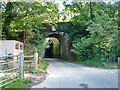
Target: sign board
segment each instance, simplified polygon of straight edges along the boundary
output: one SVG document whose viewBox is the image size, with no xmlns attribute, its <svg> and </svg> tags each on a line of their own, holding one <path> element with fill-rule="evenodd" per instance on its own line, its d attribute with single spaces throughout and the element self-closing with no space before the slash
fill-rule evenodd
<svg viewBox="0 0 120 90">
<path fill-rule="evenodd" d="M 52 27 L 52 32 L 56 32 L 56 31 L 55 27 Z"/>
</svg>

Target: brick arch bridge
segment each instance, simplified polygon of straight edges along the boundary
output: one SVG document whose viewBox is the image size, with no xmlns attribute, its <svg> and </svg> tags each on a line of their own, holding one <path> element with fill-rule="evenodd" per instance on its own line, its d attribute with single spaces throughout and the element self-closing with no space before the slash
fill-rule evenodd
<svg viewBox="0 0 120 90">
<path fill-rule="evenodd" d="M 60 48 L 61 46 L 60 51 L 60 58 L 63 59 L 70 59 L 71 57 L 70 47 L 70 43 L 68 41 L 68 37 L 67 33 L 61 32 L 42 32 L 42 33 L 46 38 L 51 37 L 57 38 L 60 42 L 61 45 Z"/>
</svg>

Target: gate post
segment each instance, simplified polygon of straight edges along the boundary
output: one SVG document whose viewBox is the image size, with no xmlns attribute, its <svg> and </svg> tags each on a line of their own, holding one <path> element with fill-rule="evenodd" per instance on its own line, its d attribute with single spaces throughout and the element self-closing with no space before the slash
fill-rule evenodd
<svg viewBox="0 0 120 90">
<path fill-rule="evenodd" d="M 35 53 L 34 56 L 34 68 L 37 69 L 38 67 L 38 53 Z"/>
<path fill-rule="evenodd" d="M 24 72 L 23 69 L 24 71 L 23 67 L 24 55 L 25 54 L 20 53 L 20 77 L 18 78 L 23 78 L 24 76 Z"/>
<path fill-rule="evenodd" d="M 120 77 L 120 57 L 118 57 L 118 65 L 119 63 L 118 68 L 118 77 Z M 118 78 L 118 90 L 120 90 L 120 78 Z"/>
<path fill-rule="evenodd" d="M 120 68 L 120 57 L 118 57 L 118 58 L 119 70 Z"/>
</svg>

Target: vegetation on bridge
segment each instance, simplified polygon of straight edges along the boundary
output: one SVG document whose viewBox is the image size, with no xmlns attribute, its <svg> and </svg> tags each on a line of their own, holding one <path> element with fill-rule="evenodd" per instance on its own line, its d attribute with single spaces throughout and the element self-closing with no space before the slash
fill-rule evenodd
<svg viewBox="0 0 120 90">
<path fill-rule="evenodd" d="M 103 2 L 95 3 L 97 2 L 90 2 L 83 5 L 83 3 L 79 2 L 75 2 L 72 4 L 68 4 L 64 3 L 65 7 L 65 11 L 67 14 L 65 17 L 72 15 L 71 19 L 69 21 L 72 25 L 70 26 L 73 26 L 64 31 L 67 32 L 68 32 L 70 36 L 70 41 L 72 41 L 73 49 L 71 50 L 76 56 L 76 60 L 73 60 L 73 62 L 84 64 L 101 67 L 106 68 L 116 68 L 117 66 L 117 61 L 118 63 L 117 57 L 119 56 L 118 53 L 118 31 L 118 11 L 119 7 L 118 2 L 111 4 L 111 2 L 107 3 L 107 4 Z M 114 65 L 112 67 L 110 63 L 114 63 Z M 68 21 L 68 19 L 64 19 L 67 21 Z M 98 66 L 98 62 L 100 62 L 99 64 Z"/>
</svg>

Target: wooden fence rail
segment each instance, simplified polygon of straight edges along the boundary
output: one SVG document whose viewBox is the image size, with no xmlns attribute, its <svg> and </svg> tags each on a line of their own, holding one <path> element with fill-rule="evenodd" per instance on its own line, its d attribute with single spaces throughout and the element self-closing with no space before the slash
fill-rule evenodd
<svg viewBox="0 0 120 90">
<path fill-rule="evenodd" d="M 38 68 L 38 53 L 35 53 L 34 55 L 31 56 L 24 56 L 24 58 L 28 58 L 24 60 L 24 63 L 34 63 L 34 65 L 31 65 L 31 66 L 34 66 L 35 69 L 37 69 Z M 29 59 L 28 59 L 29 58 Z M 25 66 L 24 66 L 25 67 Z"/>
</svg>

